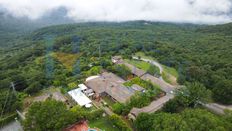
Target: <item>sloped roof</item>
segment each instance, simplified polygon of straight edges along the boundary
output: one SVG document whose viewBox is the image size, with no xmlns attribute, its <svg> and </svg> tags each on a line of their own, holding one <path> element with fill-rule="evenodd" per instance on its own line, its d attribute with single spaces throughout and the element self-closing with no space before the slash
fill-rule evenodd
<svg viewBox="0 0 232 131">
<path fill-rule="evenodd" d="M 94 79 L 86 81 L 85 84 L 90 88 L 94 90 L 95 92 L 100 94 L 104 92 L 106 93 L 118 101 L 122 103 L 124 103 L 134 94 L 134 90 L 132 88 L 128 88 L 122 84 L 126 81 L 112 73 L 104 72 L 98 77 L 97 77 Z"/>
<path fill-rule="evenodd" d="M 125 62 L 124 65 L 125 65 L 131 70 L 132 74 L 133 74 L 139 77 L 143 76 L 143 75 L 147 73 L 143 70 L 141 69 L 139 69 L 133 65 L 130 64 Z"/>
</svg>

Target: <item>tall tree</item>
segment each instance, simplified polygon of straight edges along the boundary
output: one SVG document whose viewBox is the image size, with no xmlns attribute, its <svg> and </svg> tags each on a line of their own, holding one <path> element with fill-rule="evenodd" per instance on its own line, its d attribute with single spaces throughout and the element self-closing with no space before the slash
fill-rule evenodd
<svg viewBox="0 0 232 131">
<path fill-rule="evenodd" d="M 69 124 L 75 122 L 75 116 L 71 111 L 67 110 L 66 106 L 64 103 L 53 100 L 49 100 L 49 99 L 43 102 L 37 102 L 32 105 L 29 109 L 27 114 L 26 115 L 26 119 L 23 124 L 24 126 L 24 130 L 27 131 L 34 131 L 32 130 L 41 131 L 56 131 L 60 130 Z"/>
<path fill-rule="evenodd" d="M 204 85 L 198 82 L 193 82 L 195 83 L 187 83 L 185 87 L 181 88 L 177 93 L 177 96 L 180 97 L 181 97 L 188 102 L 189 106 L 194 106 L 194 108 L 197 104 L 202 103 L 204 103 L 210 100 L 211 96 L 211 92 L 207 89 L 206 89 Z"/>
</svg>

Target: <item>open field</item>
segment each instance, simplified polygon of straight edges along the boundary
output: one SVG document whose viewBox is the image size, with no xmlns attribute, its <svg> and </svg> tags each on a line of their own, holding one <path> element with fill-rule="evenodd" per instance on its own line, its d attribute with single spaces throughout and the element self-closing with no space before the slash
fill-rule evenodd
<svg viewBox="0 0 232 131">
<path fill-rule="evenodd" d="M 172 67 L 169 67 L 165 65 L 159 64 L 162 66 L 163 70 L 162 74 L 161 75 L 164 80 L 170 84 L 174 85 L 178 85 L 177 81 L 178 75 L 178 73 L 176 69 Z M 139 56 L 143 58 L 156 61 L 156 59 L 150 56 L 146 56 L 143 52 L 140 52 L 136 53 L 136 56 Z M 147 62 L 142 62 L 145 63 Z M 141 64 L 144 65 L 146 64 Z M 149 64 L 148 62 L 147 64 Z"/>
<path fill-rule="evenodd" d="M 103 96 L 102 99 L 110 106 L 112 106 L 116 103 L 108 96 Z"/>
<path fill-rule="evenodd" d="M 52 56 L 63 64 L 67 69 L 71 71 L 73 68 L 73 67 L 75 64 L 77 60 L 80 56 L 82 54 L 71 54 L 59 52 L 56 52 L 52 53 Z"/>
<path fill-rule="evenodd" d="M 128 63 L 133 65 L 140 69 L 145 70 L 143 71 L 147 71 L 149 69 L 150 65 L 149 63 L 143 61 L 135 60 L 131 60 L 125 59 L 126 63 L 127 61 Z"/>
</svg>

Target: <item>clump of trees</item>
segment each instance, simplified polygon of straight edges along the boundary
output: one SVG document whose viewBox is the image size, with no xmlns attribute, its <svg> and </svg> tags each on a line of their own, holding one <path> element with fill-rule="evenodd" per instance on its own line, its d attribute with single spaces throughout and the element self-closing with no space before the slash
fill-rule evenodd
<svg viewBox="0 0 232 131">
<path fill-rule="evenodd" d="M 115 103 L 112 107 L 113 112 L 115 112 L 117 114 L 123 115 L 127 115 L 133 107 L 141 108 L 147 106 L 157 97 L 158 94 L 159 93 L 151 90 L 147 90 L 145 93 L 139 92 L 136 93 L 132 96 L 131 97 L 129 101 L 124 104 L 122 103 Z"/>
<path fill-rule="evenodd" d="M 187 109 L 182 112 L 178 114 L 174 114 L 164 113 L 163 112 L 150 114 L 142 113 L 138 116 L 135 122 L 135 126 L 137 130 L 141 130 L 146 131 L 144 130 L 155 131 L 171 130 L 174 131 L 186 130 L 193 131 L 199 131 L 214 130 L 227 131 L 232 129 L 232 123 L 228 121 L 222 117 L 215 115 L 205 110 L 199 109 Z"/>
<path fill-rule="evenodd" d="M 211 100 L 211 94 L 210 90 L 206 89 L 203 84 L 202 84 L 198 82 L 193 82 L 195 83 L 187 83 L 185 87 L 183 87 L 175 93 L 176 97 L 168 102 L 164 105 L 163 109 L 165 112 L 176 113 L 180 112 L 186 108 L 193 108 L 200 104 L 203 104 Z"/>
<path fill-rule="evenodd" d="M 109 119 L 112 123 L 114 125 L 117 127 L 119 128 L 117 129 L 120 129 L 122 131 L 132 131 L 132 129 L 126 124 L 128 123 L 125 123 L 121 117 L 115 114 L 113 114 L 113 115 L 109 117 Z"/>
<path fill-rule="evenodd" d="M 79 106 L 75 106 L 69 110 L 66 105 L 62 102 L 51 99 L 47 99 L 46 101 L 42 102 L 36 102 L 32 104 L 28 111 L 26 115 L 26 119 L 23 123 L 24 130 L 28 131 L 35 130 L 42 131 L 49 130 L 53 131 L 56 130 L 60 130 L 66 127 L 67 126 L 84 119 L 85 120 L 95 120 L 102 116 L 103 112 L 103 110 L 95 110 L 90 112 L 84 109 Z"/>
<path fill-rule="evenodd" d="M 27 131 L 36 130 L 40 131 L 51 130 L 60 130 L 65 127 L 69 124 L 74 123 L 76 120 L 75 116 L 73 112 L 69 111 L 64 103 L 53 100 L 47 100 L 44 102 L 37 102 L 33 103 L 29 109 L 27 114 L 26 115 L 26 119 L 23 123 L 24 130 Z"/>
<path fill-rule="evenodd" d="M 150 66 L 147 71 L 147 73 L 151 74 L 152 75 L 156 75 L 154 76 L 160 77 L 161 76 L 160 71 L 158 67 L 153 65 L 150 65 Z"/>
</svg>

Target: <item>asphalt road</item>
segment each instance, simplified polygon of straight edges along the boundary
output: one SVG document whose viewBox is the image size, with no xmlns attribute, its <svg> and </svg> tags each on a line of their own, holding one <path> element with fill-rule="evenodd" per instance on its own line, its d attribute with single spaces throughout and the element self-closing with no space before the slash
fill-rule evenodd
<svg viewBox="0 0 232 131">
<path fill-rule="evenodd" d="M 232 110 L 232 105 L 227 106 L 218 104 L 219 103 L 208 103 L 206 104 L 202 103 L 200 104 L 209 110 L 214 112 L 215 113 L 220 114 L 224 114 L 224 111 L 225 109 Z M 174 89 L 173 86 L 163 80 L 161 76 L 160 80 L 162 81 L 159 81 L 151 76 L 147 75 L 146 78 L 146 79 L 151 80 L 151 81 L 160 85 L 161 89 L 167 93 L 171 93 Z M 152 64 L 156 66 L 160 69 L 160 73 L 164 72 L 163 71 L 163 68 L 161 64 L 156 61 L 148 59 L 142 58 L 140 58 L 140 60 L 151 63 Z M 134 59 L 138 59 L 138 57 L 133 56 L 132 58 Z M 144 74 L 143 78 L 145 76 Z"/>
</svg>

